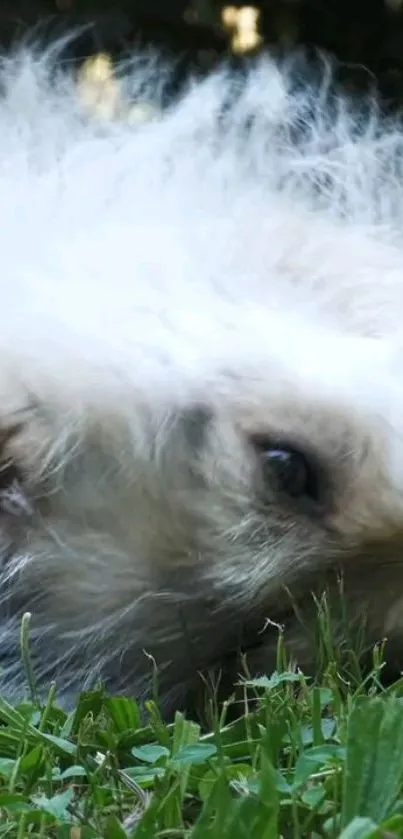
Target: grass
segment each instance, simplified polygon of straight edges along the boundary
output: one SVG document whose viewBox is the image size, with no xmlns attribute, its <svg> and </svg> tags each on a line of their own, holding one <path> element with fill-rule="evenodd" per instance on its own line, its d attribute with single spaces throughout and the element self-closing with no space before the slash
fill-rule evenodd
<svg viewBox="0 0 403 839">
<path fill-rule="evenodd" d="M 288 667 L 280 635 L 277 671 L 265 677 L 243 683 L 242 715 L 234 722 L 226 723 L 228 705 L 220 713 L 211 705 L 212 730 L 205 734 L 198 724 L 177 713 L 171 726 L 163 723 L 156 703 L 149 702 L 146 728 L 134 699 L 108 696 L 101 690 L 82 694 L 73 713 L 67 714 L 58 706 L 56 687 L 51 684 L 45 705 L 37 700 L 28 652 L 28 619 L 22 625 L 22 653 L 32 700 L 14 707 L 0 697 L 0 837 L 41 837 L 63 839 L 126 839 L 133 836 L 137 839 L 265 839 L 286 838 L 389 839 L 403 836 L 403 679 L 386 689 L 381 686 L 382 649 L 374 648 L 372 672 L 364 680 L 355 657 L 351 653 L 348 679 L 340 674 L 338 651 L 326 643 L 327 661 L 320 684 Z"/>
</svg>

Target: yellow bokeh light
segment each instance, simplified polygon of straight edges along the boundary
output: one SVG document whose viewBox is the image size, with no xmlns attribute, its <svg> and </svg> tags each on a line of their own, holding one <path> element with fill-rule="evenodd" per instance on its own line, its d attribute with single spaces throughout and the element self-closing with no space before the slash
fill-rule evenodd
<svg viewBox="0 0 403 839">
<path fill-rule="evenodd" d="M 239 8 L 232 6 L 228 6 L 223 8 L 221 17 L 224 27 L 232 33 L 231 44 L 232 50 L 238 53 L 247 52 L 257 48 L 262 43 L 262 38 L 258 30 L 260 15 L 260 10 L 252 6 L 244 6 Z"/>
<path fill-rule="evenodd" d="M 157 108 L 147 101 L 130 103 L 124 99 L 119 81 L 116 77 L 111 57 L 106 54 L 99 54 L 85 61 L 79 75 L 78 84 L 78 90 L 80 101 L 88 113 L 98 118 L 108 120 L 120 119 L 128 122 L 133 125 L 147 122 L 156 117 L 159 112 Z"/>
<path fill-rule="evenodd" d="M 112 59 L 107 54 L 99 54 L 94 57 L 87 59 L 81 69 L 78 81 L 78 90 L 80 99 L 85 108 L 94 115 L 106 119 L 113 119 L 118 115 L 121 105 L 121 94 L 118 82 L 114 75 Z"/>
</svg>

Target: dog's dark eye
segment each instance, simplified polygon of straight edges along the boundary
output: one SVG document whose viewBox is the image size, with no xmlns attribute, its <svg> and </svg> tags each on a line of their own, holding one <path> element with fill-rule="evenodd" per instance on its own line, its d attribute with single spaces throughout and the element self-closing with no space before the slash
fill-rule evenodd
<svg viewBox="0 0 403 839">
<path fill-rule="evenodd" d="M 316 501 L 318 494 L 318 481 L 313 467 L 304 455 L 296 451 L 281 449 L 269 449 L 265 454 L 267 465 L 270 469 L 279 485 L 279 489 L 283 491 L 293 498 L 299 498 L 304 496 Z"/>
<path fill-rule="evenodd" d="M 264 478 L 280 492 L 295 500 L 306 499 L 317 504 L 321 502 L 321 479 L 317 465 L 311 458 L 299 451 L 290 447 L 276 446 L 259 440 L 257 446 Z"/>
</svg>

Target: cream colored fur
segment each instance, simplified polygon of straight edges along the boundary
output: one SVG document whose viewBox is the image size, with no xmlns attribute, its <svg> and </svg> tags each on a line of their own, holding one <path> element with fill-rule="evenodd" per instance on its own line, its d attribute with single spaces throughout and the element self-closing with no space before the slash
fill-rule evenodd
<svg viewBox="0 0 403 839">
<path fill-rule="evenodd" d="M 312 621 L 312 591 L 341 573 L 351 617 L 366 617 L 368 644 L 388 635 L 399 667 L 403 662 L 403 135 L 398 124 L 383 123 L 374 109 L 366 115 L 328 92 L 327 69 L 318 88 L 295 78 L 292 64 L 280 66 L 264 57 L 238 86 L 228 69 L 189 87 L 179 101 L 143 127 L 92 119 L 82 110 L 72 76 L 56 72 L 57 48 L 45 54 L 25 49 L 3 60 L 0 72 L 0 249 L 1 259 L 0 404 L 5 440 L 1 459 L 17 470 L 12 506 L 7 479 L 3 493 L 0 657 L 5 668 L 4 687 L 15 697 L 25 683 L 18 660 L 19 621 L 24 610 L 31 611 L 34 667 L 39 681 L 55 677 L 67 703 L 82 686 L 104 678 L 110 688 L 145 698 L 151 691 L 152 656 L 157 663 L 164 711 L 187 706 L 200 670 L 223 665 L 242 644 L 253 646 L 251 668 L 268 673 L 275 664 L 276 631 L 266 620 L 285 622 L 291 651 L 303 666 L 315 667 L 315 650 L 300 620 Z M 314 452 L 327 471 L 333 491 L 321 517 L 300 513 L 278 498 L 274 487 L 266 486 L 264 504 L 256 490 L 260 465 L 249 438 L 257 432 Z M 158 104 L 162 83 L 157 64 L 134 61 L 122 74 L 127 94 Z"/>
</svg>

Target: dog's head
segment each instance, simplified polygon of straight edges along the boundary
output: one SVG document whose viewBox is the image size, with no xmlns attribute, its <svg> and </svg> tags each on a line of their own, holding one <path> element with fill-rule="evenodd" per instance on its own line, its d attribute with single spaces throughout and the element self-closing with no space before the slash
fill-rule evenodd
<svg viewBox="0 0 403 839">
<path fill-rule="evenodd" d="M 17 662 L 19 622 L 24 611 L 32 612 L 32 654 L 39 679 L 56 675 L 66 696 L 87 682 L 104 677 L 113 689 L 148 695 L 153 668 L 147 653 L 156 660 L 165 709 L 184 702 L 200 671 L 220 665 L 239 648 L 253 646 L 252 666 L 262 672 L 273 667 L 276 633 L 266 621 L 285 622 L 298 660 L 309 666 L 316 659 L 301 625 L 301 616 L 312 619 L 312 594 L 333 577 L 342 578 L 351 614 L 366 616 L 369 642 L 401 630 L 403 491 L 403 459 L 400 336 L 403 258 L 398 231 L 403 204 L 396 178 L 401 140 L 394 127 L 380 134 L 379 124 L 354 122 L 345 102 L 329 117 L 323 91 L 291 90 L 288 73 L 263 60 L 235 93 L 226 72 L 189 90 L 178 104 L 143 126 L 89 119 L 81 108 L 73 80 L 50 73 L 49 59 L 20 53 L 2 66 L 4 97 L 0 105 L 0 236 L 2 259 L 2 312 L 0 382 L 3 468 L 0 475 L 2 577 L 0 646 L 9 690 L 19 691 L 22 676 Z M 153 68 L 133 68 L 121 83 L 155 100 L 159 84 Z"/>
</svg>

